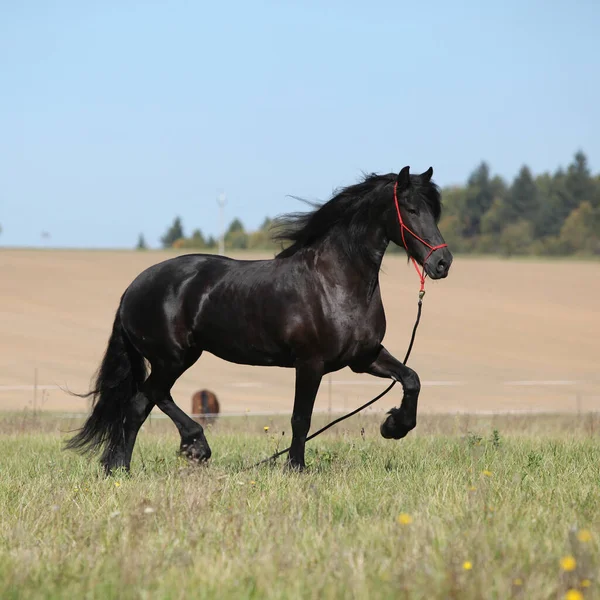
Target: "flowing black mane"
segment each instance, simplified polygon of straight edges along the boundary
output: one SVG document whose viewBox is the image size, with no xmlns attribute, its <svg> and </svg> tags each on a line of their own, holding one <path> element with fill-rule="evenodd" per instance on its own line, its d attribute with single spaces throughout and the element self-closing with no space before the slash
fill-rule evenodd
<svg viewBox="0 0 600 600">
<path fill-rule="evenodd" d="M 275 222 L 273 239 L 282 243 L 291 242 L 289 246 L 279 253 L 275 258 L 286 258 L 323 239 L 326 235 L 342 226 L 346 233 L 342 241 L 350 253 L 354 249 L 360 254 L 365 254 L 366 250 L 362 244 L 364 235 L 368 229 L 372 209 L 384 189 L 388 186 L 391 199 L 391 189 L 397 178 L 397 174 L 392 173 L 384 175 L 368 174 L 358 183 L 335 191 L 333 197 L 323 204 L 311 204 L 316 208 L 312 211 L 303 213 L 290 213 L 277 218 Z M 421 186 L 417 176 L 412 176 L 414 184 L 422 200 L 431 210 L 437 223 L 441 215 L 441 202 L 439 190 L 435 184 L 429 182 Z M 364 256 L 368 261 L 374 257 Z"/>
</svg>

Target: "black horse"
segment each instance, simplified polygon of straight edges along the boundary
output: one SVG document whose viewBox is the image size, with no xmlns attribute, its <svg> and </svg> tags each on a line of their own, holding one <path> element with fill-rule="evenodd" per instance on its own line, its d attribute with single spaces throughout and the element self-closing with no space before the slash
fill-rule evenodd
<svg viewBox="0 0 600 600">
<path fill-rule="evenodd" d="M 353 371 L 398 380 L 404 387 L 402 406 L 391 410 L 381 427 L 382 437 L 400 439 L 415 427 L 420 383 L 417 374 L 394 357 L 382 346 L 386 325 L 379 284 L 380 264 L 390 240 L 402 247 L 423 266 L 423 273 L 434 279 L 446 278 L 452 259 L 437 226 L 441 211 L 439 189 L 431 182 L 432 168 L 420 175 L 410 175 L 407 166 L 398 174 L 370 175 L 361 182 L 343 189 L 312 212 L 283 216 L 277 238 L 291 244 L 272 260 L 240 261 L 220 256 L 197 254 L 176 257 L 148 268 L 133 281 L 121 298 L 111 336 L 92 391 L 95 407 L 81 430 L 66 445 L 83 451 L 103 447 L 101 462 L 107 472 L 119 467 L 129 468 L 137 433 L 155 405 L 172 419 L 181 434 L 181 452 L 190 459 L 204 461 L 212 455 L 202 427 L 175 404 L 169 392 L 178 378 L 206 351 L 228 361 L 240 364 L 286 367 L 296 369 L 295 397 L 291 422 L 293 434 L 288 464 L 296 469 L 304 468 L 305 441 L 310 427 L 315 398 L 323 375 L 349 366 Z"/>
</svg>

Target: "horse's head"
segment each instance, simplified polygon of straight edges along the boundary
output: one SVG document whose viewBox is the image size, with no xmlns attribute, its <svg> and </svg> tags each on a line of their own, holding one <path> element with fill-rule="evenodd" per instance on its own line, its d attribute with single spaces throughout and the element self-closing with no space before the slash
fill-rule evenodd
<svg viewBox="0 0 600 600">
<path fill-rule="evenodd" d="M 386 213 L 386 223 L 389 238 L 400 247 L 404 247 L 410 257 L 415 259 L 424 269 L 425 273 L 434 280 L 446 277 L 453 259 L 452 255 L 446 246 L 437 224 L 441 213 L 440 193 L 437 187 L 430 181 L 434 171 L 431 167 L 421 175 L 410 175 L 408 165 L 400 171 L 395 184 L 393 205 Z"/>
</svg>

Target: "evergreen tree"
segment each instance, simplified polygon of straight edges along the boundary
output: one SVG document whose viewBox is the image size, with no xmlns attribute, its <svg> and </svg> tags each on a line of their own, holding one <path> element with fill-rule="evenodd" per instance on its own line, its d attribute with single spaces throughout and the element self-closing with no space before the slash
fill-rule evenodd
<svg viewBox="0 0 600 600">
<path fill-rule="evenodd" d="M 245 230 L 241 221 L 236 218 L 231 223 L 225 236 L 225 245 L 234 249 L 244 249 L 248 248 L 249 242 L 249 237 Z"/>
<path fill-rule="evenodd" d="M 227 231 L 226 235 L 238 232 L 244 232 L 244 227 L 241 221 L 237 218 L 235 218 L 231 223 Z"/>
<path fill-rule="evenodd" d="M 162 246 L 166 248 L 172 247 L 175 242 L 180 239 L 185 237 L 182 224 L 180 217 L 176 217 L 172 225 L 168 229 L 161 239 Z"/>
<path fill-rule="evenodd" d="M 148 247 L 144 237 L 143 233 L 140 233 L 137 244 L 136 249 L 139 250 L 146 250 Z"/>
<path fill-rule="evenodd" d="M 587 158 L 583 152 L 580 151 L 575 154 L 573 162 L 569 165 L 565 179 L 565 187 L 568 195 L 567 199 L 569 206 L 570 212 L 581 205 L 584 202 L 589 202 L 593 205 L 597 205 L 598 201 L 596 197 L 596 188 L 592 179 L 588 165 Z"/>
<path fill-rule="evenodd" d="M 491 183 L 489 166 L 483 161 L 473 172 L 468 179 L 463 208 L 464 214 L 462 220 L 464 224 L 464 236 L 469 237 L 477 235 L 481 232 L 480 226 L 483 215 L 488 211 L 492 204 L 494 197 L 494 190 Z"/>
<path fill-rule="evenodd" d="M 539 208 L 538 197 L 538 192 L 530 170 L 527 166 L 523 166 L 514 181 L 507 195 L 506 201 L 507 215 L 507 221 L 514 222 L 523 219 L 529 221 L 534 219 Z"/>
<path fill-rule="evenodd" d="M 198 248 L 202 248 L 206 247 L 206 243 L 203 235 L 200 229 L 195 229 L 192 234 L 190 241 L 190 247 Z"/>
<path fill-rule="evenodd" d="M 554 177 L 548 174 L 544 174 L 536 178 L 536 185 L 538 192 L 538 210 L 533 221 L 534 227 L 534 233 L 537 238 L 545 238 L 551 236 L 557 236 L 567 215 L 569 214 L 568 205 L 564 200 L 566 193 L 564 189 L 564 174 L 559 172 Z"/>
</svg>

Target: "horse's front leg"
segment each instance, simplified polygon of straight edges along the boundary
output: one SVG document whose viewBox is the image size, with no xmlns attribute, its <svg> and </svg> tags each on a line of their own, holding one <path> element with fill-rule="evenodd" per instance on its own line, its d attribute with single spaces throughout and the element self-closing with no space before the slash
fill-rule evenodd
<svg viewBox="0 0 600 600">
<path fill-rule="evenodd" d="M 417 373 L 392 356 L 382 345 L 374 361 L 367 365 L 358 366 L 354 365 L 352 369 L 357 372 L 365 372 L 378 377 L 394 379 L 402 384 L 404 392 L 403 399 L 400 408 L 393 408 L 388 412 L 388 416 L 379 429 L 384 438 L 402 439 L 416 426 L 418 399 L 420 391 L 420 381 Z"/>
<path fill-rule="evenodd" d="M 310 428 L 313 409 L 315 400 L 323 374 L 323 364 L 319 361 L 312 361 L 308 362 L 299 362 L 296 367 L 295 398 L 291 422 L 292 428 L 292 440 L 289 453 L 288 464 L 293 469 L 302 470 L 305 466 L 305 446 L 306 438 Z"/>
</svg>

